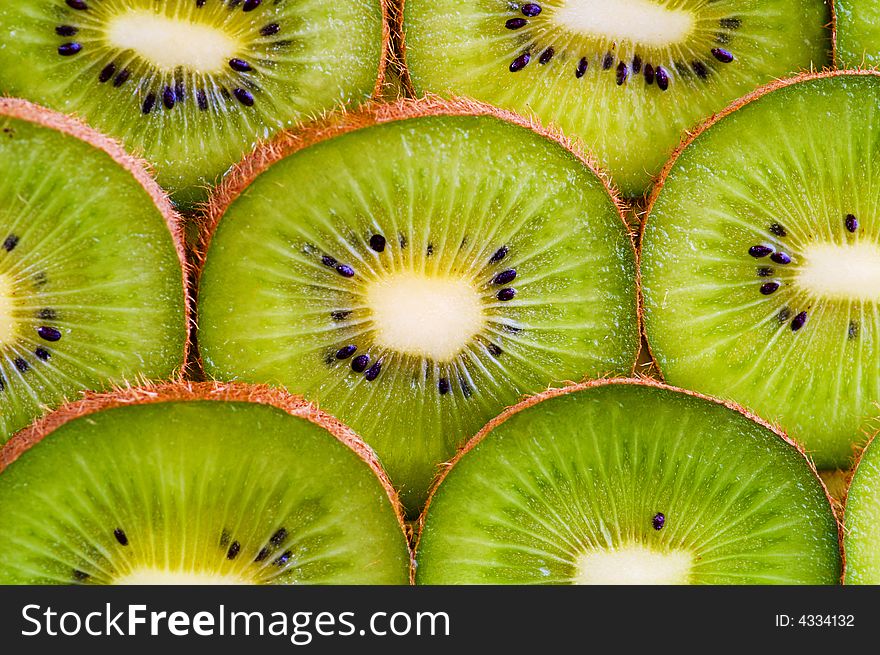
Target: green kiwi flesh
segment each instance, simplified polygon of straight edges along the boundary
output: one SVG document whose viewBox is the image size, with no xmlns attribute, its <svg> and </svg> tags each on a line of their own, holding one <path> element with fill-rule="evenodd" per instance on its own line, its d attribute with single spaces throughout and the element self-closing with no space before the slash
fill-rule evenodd
<svg viewBox="0 0 880 655">
<path fill-rule="evenodd" d="M 836 584 L 842 574 L 837 523 L 823 486 L 804 456 L 779 434 L 732 407 L 679 390 L 637 380 L 614 380 L 549 391 L 504 414 L 471 442 L 435 490 L 426 511 L 417 550 L 416 584 Z"/>
<path fill-rule="evenodd" d="M 494 109 L 465 102 L 409 102 L 342 117 L 336 123 L 274 145 L 242 165 L 242 177 L 224 190 L 229 205 L 212 234 L 199 284 L 199 350 L 208 376 L 280 385 L 313 401 L 348 424 L 376 450 L 410 512 L 419 510 L 439 465 L 503 408 L 554 383 L 632 371 L 639 346 L 633 247 L 617 208 L 601 179 L 563 144 Z"/>
<path fill-rule="evenodd" d="M 836 38 L 835 43 L 836 49 L 835 53 L 837 66 L 842 68 L 873 67 L 880 65 L 880 4 L 872 0 L 834 0 Z"/>
<path fill-rule="evenodd" d="M 844 518 L 844 549 L 846 556 L 845 584 L 880 585 L 880 442 L 875 437 L 862 452 L 846 495 Z"/>
<path fill-rule="evenodd" d="M 126 390 L 69 407 L 9 442 L 0 455 L 0 584 L 408 584 L 409 548 L 389 489 L 365 459 L 368 451 L 335 422 L 304 403 L 256 388 L 171 385 L 156 389 Z"/>
<path fill-rule="evenodd" d="M 414 92 L 451 93 L 470 97 L 541 119 L 582 140 L 627 196 L 641 196 L 686 131 L 741 96 L 770 81 L 798 71 L 825 67 L 829 58 L 828 9 L 821 0 L 672 0 L 541 0 L 527 3 L 502 0 L 405 0 L 403 12 L 404 53 Z"/>
<path fill-rule="evenodd" d="M 144 156 L 158 171 L 160 183 L 173 193 L 173 199 L 186 208 L 205 199 L 205 189 L 258 142 L 285 128 L 340 105 L 361 102 L 370 97 L 380 76 L 387 38 L 382 0 L 262 0 L 122 0 L 4 0 L 0 5 L 0 93 L 24 97 L 66 113 L 75 113 L 102 131 L 122 140 L 129 150 Z"/>
<path fill-rule="evenodd" d="M 86 389 L 104 389 L 115 383 L 141 378 L 162 379 L 173 375 L 184 365 L 187 336 L 186 298 L 179 230 L 170 204 L 139 162 L 124 153 L 119 146 L 77 122 L 22 101 L 0 98 L 0 395 L 0 444 L 50 408 Z"/>
<path fill-rule="evenodd" d="M 732 400 L 775 422 L 806 449 L 819 468 L 850 468 L 854 445 L 864 443 L 867 428 L 880 413 L 880 232 L 877 200 L 880 189 L 880 78 L 876 74 L 818 74 L 776 84 L 741 103 L 694 138 L 671 165 L 650 210 L 642 238 L 641 265 L 645 334 L 664 378 L 672 384 Z"/>
</svg>

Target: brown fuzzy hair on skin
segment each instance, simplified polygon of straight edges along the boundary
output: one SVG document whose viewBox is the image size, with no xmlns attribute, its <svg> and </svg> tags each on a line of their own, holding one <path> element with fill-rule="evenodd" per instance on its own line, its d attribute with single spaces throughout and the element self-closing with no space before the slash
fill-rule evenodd
<svg viewBox="0 0 880 655">
<path fill-rule="evenodd" d="M 401 530 L 409 548 L 409 540 L 402 507 L 397 494 L 374 452 L 356 433 L 341 422 L 302 398 L 273 387 L 238 383 L 202 382 L 172 382 L 135 387 L 121 387 L 106 393 L 87 392 L 82 399 L 68 404 L 49 414 L 15 435 L 0 450 L 0 475 L 22 455 L 64 425 L 72 421 L 113 408 L 160 403 L 205 401 L 249 403 L 274 407 L 292 416 L 304 419 L 324 429 L 357 455 L 372 471 L 382 486 L 391 504 Z M 413 557 L 410 549 L 410 579 L 414 574 L 412 568 Z"/>
<path fill-rule="evenodd" d="M 118 165 L 129 173 L 148 195 L 163 218 L 169 230 L 181 266 L 185 325 L 188 331 L 191 325 L 191 310 L 192 302 L 188 280 L 190 269 L 186 256 L 183 220 L 174 207 L 168 196 L 157 183 L 147 162 L 128 153 L 119 142 L 90 127 L 78 119 L 51 110 L 22 99 L 6 97 L 0 97 L 0 117 L 8 117 L 51 129 L 79 140 L 106 154 Z M 187 337 L 181 362 L 179 375 L 183 374 L 188 357 L 189 341 Z"/>
<path fill-rule="evenodd" d="M 780 427 L 769 422 L 733 402 L 710 397 L 696 392 L 668 385 L 650 378 L 640 377 L 638 378 L 613 378 L 589 381 L 558 388 L 552 388 L 528 398 L 518 404 L 507 409 L 489 422 L 461 448 L 454 458 L 444 466 L 442 471 L 436 479 L 429 494 L 428 499 L 418 520 L 418 530 L 414 549 L 417 557 L 418 548 L 432 501 L 448 474 L 462 458 L 492 433 L 493 430 L 518 413 L 551 398 L 578 392 L 598 387 L 613 385 L 645 387 L 660 389 L 704 400 L 727 408 L 758 424 L 774 434 L 797 452 L 806 464 L 819 484 L 827 500 L 831 514 L 837 526 L 842 569 L 846 565 L 842 545 L 843 527 L 834 510 L 833 500 L 813 463 L 800 446 L 788 437 Z"/>
</svg>

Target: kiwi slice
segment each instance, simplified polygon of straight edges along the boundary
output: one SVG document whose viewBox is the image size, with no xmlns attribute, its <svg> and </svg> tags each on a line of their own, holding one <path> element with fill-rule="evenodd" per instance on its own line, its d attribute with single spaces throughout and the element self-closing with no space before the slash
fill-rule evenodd
<svg viewBox="0 0 880 655">
<path fill-rule="evenodd" d="M 187 310 L 180 229 L 170 203 L 139 161 L 126 154 L 119 145 L 80 123 L 24 101 L 0 98 L 0 444 L 44 412 L 45 406 L 55 406 L 84 389 L 104 389 L 112 383 L 142 377 L 157 379 L 169 377 L 184 365 L 187 336 Z"/>
<path fill-rule="evenodd" d="M 877 74 L 820 73 L 776 83 L 735 104 L 691 139 L 664 173 L 647 218 L 642 239 L 641 266 L 645 331 L 660 371 L 670 383 L 733 400 L 781 426 L 810 453 L 820 468 L 850 468 L 854 443 L 863 443 L 865 429 L 880 412 L 880 229 L 877 201 L 880 187 L 880 78 Z"/>
<path fill-rule="evenodd" d="M 862 452 L 849 485 L 845 501 L 844 526 L 844 548 L 846 556 L 844 584 L 880 585 L 880 442 L 875 436 Z"/>
<path fill-rule="evenodd" d="M 328 123 L 270 144 L 241 165 L 215 198 L 198 298 L 200 350 L 206 373 L 215 378 L 279 384 L 316 402 L 355 429 L 377 451 L 410 511 L 419 509 L 437 467 L 488 420 L 523 394 L 544 390 L 550 383 L 632 371 L 639 347 L 633 246 L 614 200 L 600 177 L 561 140 L 533 129 L 524 119 L 469 101 L 405 101 L 332 118 Z"/>
<path fill-rule="evenodd" d="M 384 18 L 385 0 L 124 0 L 3 0 L 0 4 L 0 93 L 21 96 L 64 112 L 74 112 L 99 129 L 122 140 L 130 150 L 142 154 L 158 171 L 160 183 L 186 208 L 205 198 L 205 190 L 259 140 L 340 104 L 358 103 L 380 88 L 388 35 Z"/>
<path fill-rule="evenodd" d="M 490 424 L 469 443 L 433 493 L 424 517 L 417 552 L 416 584 L 834 584 L 840 579 L 841 567 L 837 524 L 823 486 L 803 454 L 780 434 L 736 407 L 653 382 L 616 379 L 551 390 L 515 406 Z"/>
<path fill-rule="evenodd" d="M 877 67 L 880 63 L 880 5 L 872 0 L 834 0 L 834 39 L 836 64 L 842 68 L 852 68 L 860 66 Z"/>
<path fill-rule="evenodd" d="M 307 403 L 279 391 L 256 387 L 204 383 L 128 389 L 92 397 L 65 407 L 13 438 L 0 452 L 0 584 L 408 584 L 410 557 L 396 497 L 370 450 L 349 429 Z"/>
<path fill-rule="evenodd" d="M 821 0 L 661 0 L 544 0 L 526 3 L 503 0 L 406 0 L 403 11 L 404 54 L 414 92 L 457 93 L 530 115 L 559 126 L 566 134 L 583 140 L 627 196 L 643 195 L 686 130 L 759 85 L 796 71 L 825 66 L 829 57 L 828 10 Z"/>
</svg>

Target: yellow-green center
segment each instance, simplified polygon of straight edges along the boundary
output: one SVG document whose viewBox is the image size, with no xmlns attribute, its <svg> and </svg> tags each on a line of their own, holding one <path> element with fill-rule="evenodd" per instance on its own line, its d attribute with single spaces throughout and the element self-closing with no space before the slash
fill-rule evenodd
<svg viewBox="0 0 880 655">
<path fill-rule="evenodd" d="M 248 583 L 240 577 L 228 574 L 220 574 L 195 571 L 176 571 L 154 568 L 143 568 L 134 570 L 115 580 L 115 584 L 120 585 L 243 585 Z"/>
<path fill-rule="evenodd" d="M 596 549 L 585 552 L 578 558 L 577 565 L 578 571 L 573 583 L 587 585 L 688 585 L 694 558 L 691 553 L 681 550 L 658 551 L 639 544 L 634 543 L 611 549 Z"/>
<path fill-rule="evenodd" d="M 798 268 L 797 279 L 798 286 L 818 298 L 870 302 L 880 302 L 880 245 L 866 241 L 849 244 L 816 243 L 806 247 L 802 253 L 802 260 Z"/>
<path fill-rule="evenodd" d="M 652 0 L 616 0 L 612 2 L 605 0 L 568 0 L 559 8 L 554 10 L 552 16 L 554 22 L 570 31 L 615 42 L 632 42 L 646 46 L 661 47 L 685 42 L 694 29 L 695 17 L 691 11 L 679 8 L 672 8 L 665 3 Z"/>
<path fill-rule="evenodd" d="M 415 272 L 404 272 L 369 283 L 365 297 L 372 313 L 376 342 L 380 346 L 402 353 L 419 356 L 440 362 L 452 360 L 482 329 L 485 321 L 480 294 L 472 284 L 460 278 L 437 277 Z"/>
</svg>

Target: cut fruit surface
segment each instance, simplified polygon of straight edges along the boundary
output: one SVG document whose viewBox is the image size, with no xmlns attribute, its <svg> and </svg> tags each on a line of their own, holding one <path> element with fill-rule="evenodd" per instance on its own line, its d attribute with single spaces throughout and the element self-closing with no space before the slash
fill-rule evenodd
<svg viewBox="0 0 880 655">
<path fill-rule="evenodd" d="M 404 52 L 410 81 L 415 91 L 464 95 L 541 119 L 543 123 L 557 125 L 567 134 L 582 140 L 626 195 L 642 196 L 686 131 L 737 98 L 774 79 L 803 70 L 826 66 L 829 51 L 828 10 L 821 0 L 674 0 L 548 0 L 526 3 L 503 0 L 405 0 L 403 15 Z"/>
<path fill-rule="evenodd" d="M 872 0 L 834 0 L 835 22 L 835 62 L 841 68 L 874 67 L 880 65 L 880 4 Z"/>
<path fill-rule="evenodd" d="M 845 584 L 857 584 L 876 585 L 880 584 L 880 441 L 875 437 L 861 454 L 845 498 L 844 527 L 844 548 L 846 556 Z"/>
<path fill-rule="evenodd" d="M 504 413 L 471 441 L 436 488 L 424 514 L 417 552 L 416 584 L 836 584 L 841 572 L 837 524 L 823 486 L 804 456 L 782 436 L 733 407 L 680 390 L 640 380 L 606 380 L 547 392 Z"/>
<path fill-rule="evenodd" d="M 646 220 L 642 243 L 641 271 L 646 335 L 659 369 L 670 383 L 731 399 L 780 424 L 822 468 L 849 468 L 855 442 L 863 442 L 866 426 L 880 414 L 880 210 L 880 77 L 873 74 L 822 74 L 774 85 L 718 120 L 686 146 L 669 169 Z"/>
<path fill-rule="evenodd" d="M 447 103 L 410 102 L 347 116 L 267 149 L 242 167 L 242 175 L 224 188 L 214 218 L 229 204 L 210 239 L 199 288 L 199 343 L 205 369 L 211 377 L 278 384 L 307 397 L 349 424 L 375 448 L 411 511 L 418 510 L 437 467 L 493 416 L 524 394 L 542 390 L 552 383 L 632 371 L 638 348 L 633 247 L 617 208 L 599 176 L 559 142 L 493 114 L 497 110 L 467 102 Z"/>
<path fill-rule="evenodd" d="M 0 584 L 408 584 L 410 553 L 393 492 L 371 453 L 350 430 L 308 404 L 278 391 L 237 385 L 200 384 L 124 390 L 69 405 L 11 440 L 0 453 Z"/>
<path fill-rule="evenodd" d="M 0 98 L 0 444 L 45 411 L 86 389 L 99 389 L 140 377 L 155 379 L 169 378 L 184 365 L 187 329 L 181 236 L 171 205 L 140 162 L 126 154 L 120 146 L 77 122 L 22 101 Z"/>
<path fill-rule="evenodd" d="M 281 0 L 258 2 L 235 0 L 124 0 L 120 1 L 4 0 L 0 5 L 0 93 L 24 97 L 66 113 L 76 113 L 97 128 L 122 140 L 130 150 L 141 154 L 156 167 L 161 185 L 173 192 L 173 198 L 186 207 L 205 199 L 206 189 L 247 151 L 279 130 L 343 104 L 359 103 L 370 97 L 380 80 L 387 39 L 383 0 Z"/>
</svg>

